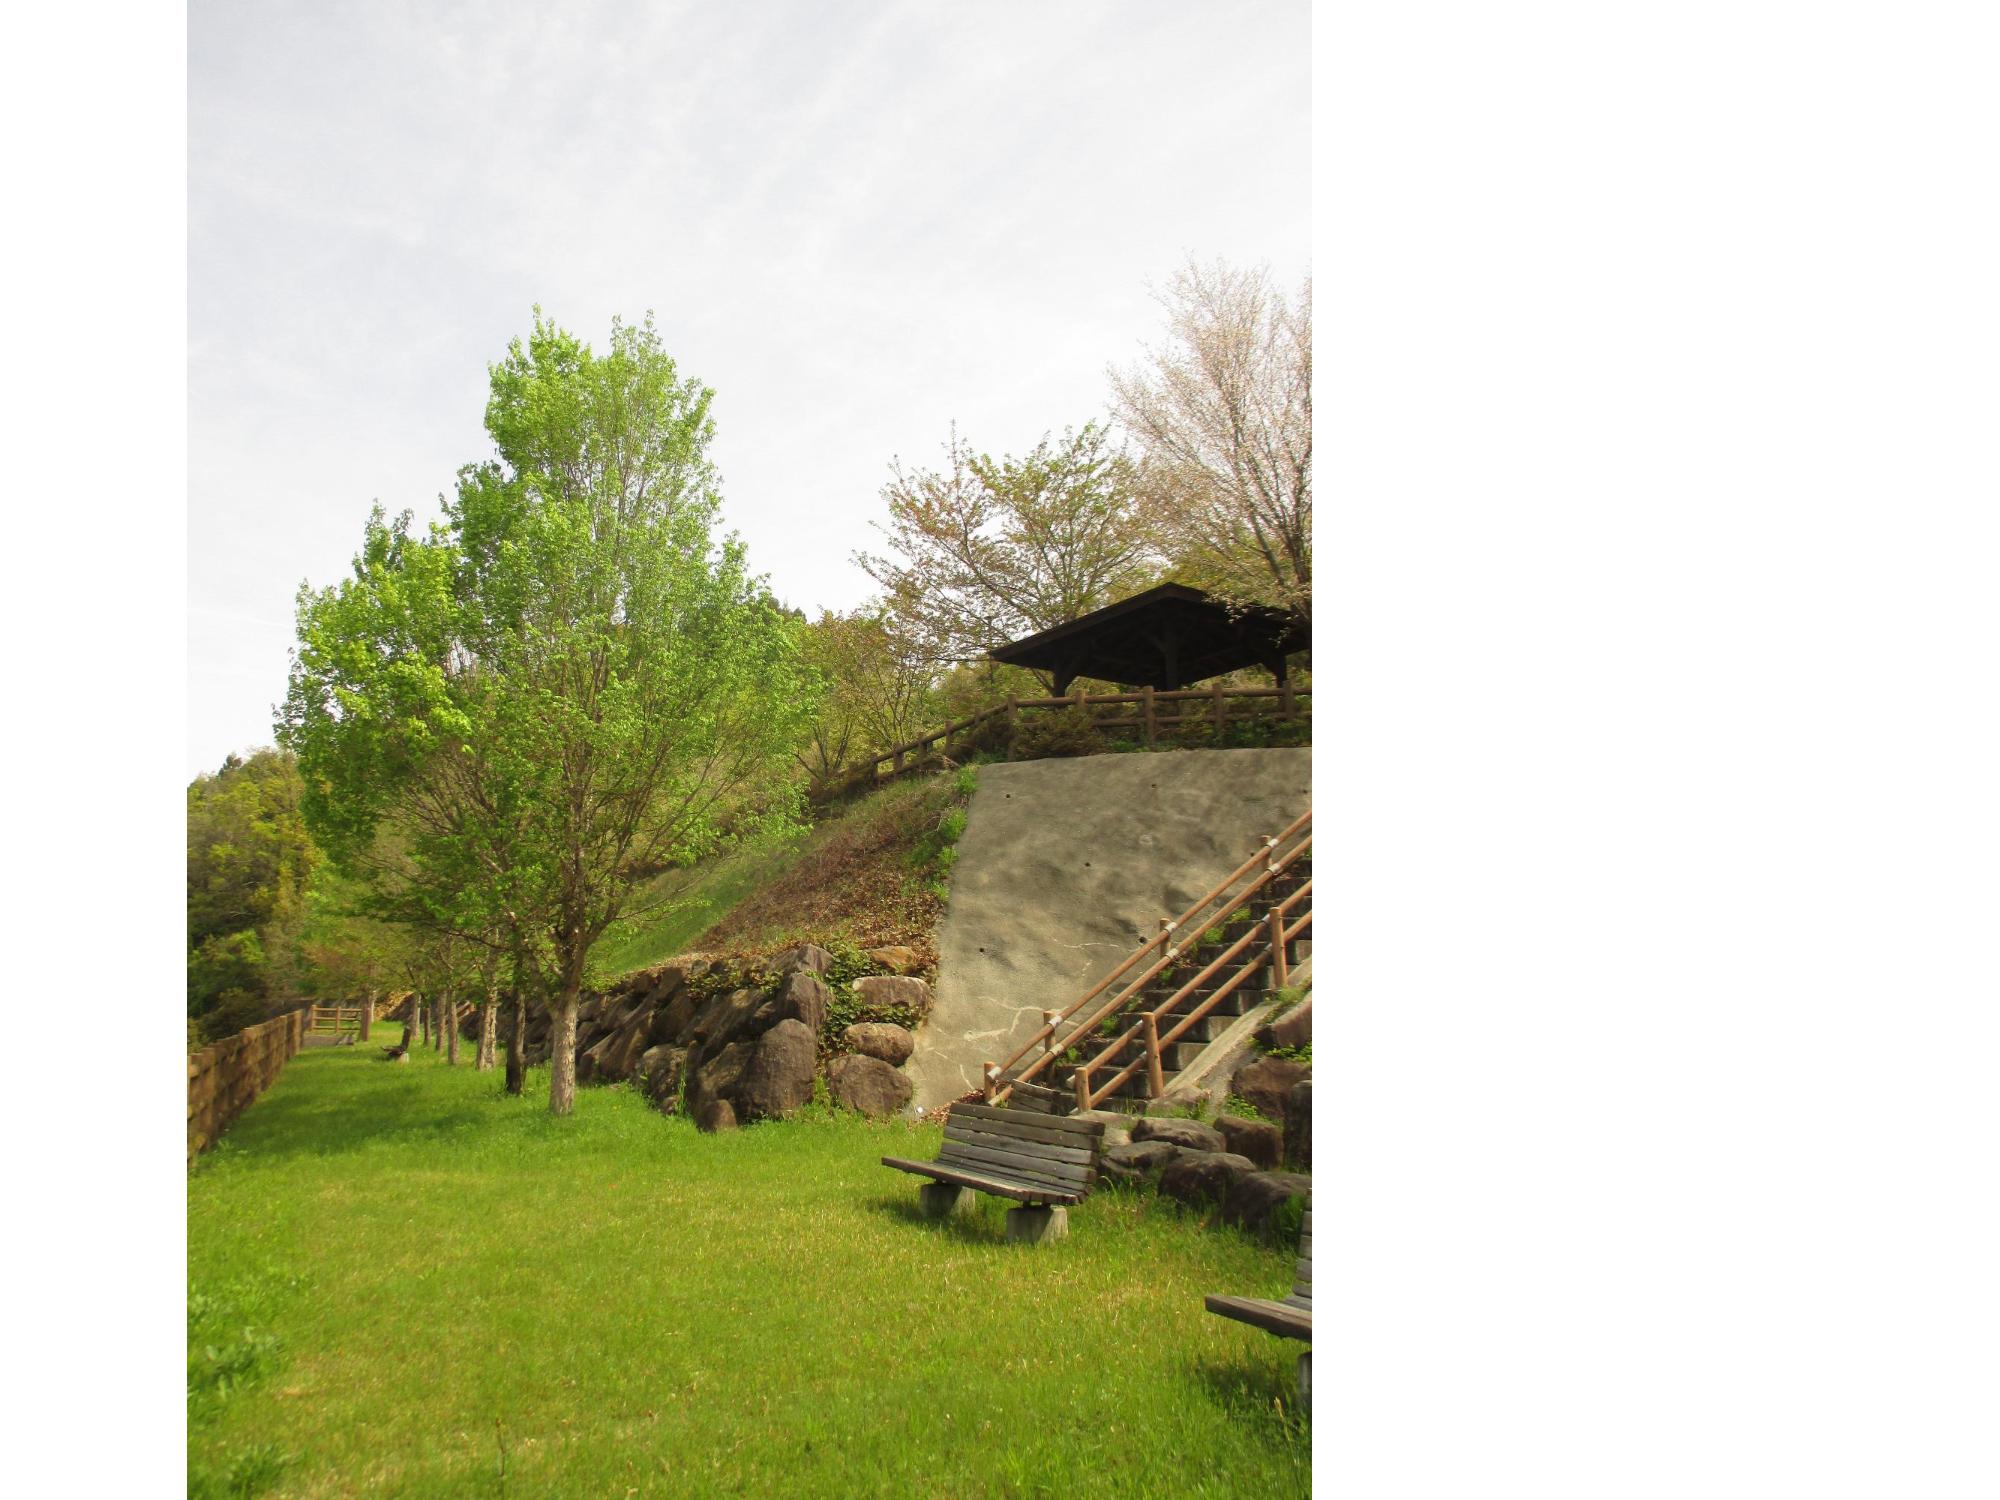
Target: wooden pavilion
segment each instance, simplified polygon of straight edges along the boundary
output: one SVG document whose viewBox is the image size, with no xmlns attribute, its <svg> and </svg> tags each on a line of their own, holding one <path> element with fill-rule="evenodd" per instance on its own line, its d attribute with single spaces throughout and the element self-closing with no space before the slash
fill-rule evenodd
<svg viewBox="0 0 2000 1500">
<path fill-rule="evenodd" d="M 1049 673 L 1057 696 L 1066 694 L 1075 678 L 1082 677 L 1130 687 L 1172 691 L 1248 666 L 1264 666 L 1282 684 L 1286 679 L 1286 657 L 1309 646 L 1309 623 L 1294 611 L 1263 606 L 1229 607 L 1201 590 L 1167 582 L 989 652 L 993 660 Z"/>
</svg>

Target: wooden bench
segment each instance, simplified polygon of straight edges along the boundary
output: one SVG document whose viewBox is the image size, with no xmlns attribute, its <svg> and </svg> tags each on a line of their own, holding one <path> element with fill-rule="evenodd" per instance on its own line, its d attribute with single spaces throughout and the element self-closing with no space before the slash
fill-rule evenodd
<svg viewBox="0 0 2000 1500">
<path fill-rule="evenodd" d="M 1043 1243 L 1063 1237 L 1067 1230 L 1067 1206 L 1083 1199 L 1095 1185 L 1103 1122 L 991 1106 L 957 1103 L 950 1107 L 941 1154 L 934 1162 L 882 1157 L 882 1165 L 935 1179 L 920 1190 L 920 1204 L 927 1217 L 941 1218 L 973 1210 L 975 1192 L 1015 1199 L 1020 1205 L 1007 1214 L 1007 1236 L 1012 1242 Z"/>
<path fill-rule="evenodd" d="M 1311 1342 L 1311 1210 L 1308 1204 L 1301 1231 L 1300 1248 L 1293 1293 L 1281 1300 L 1214 1295 L 1205 1298 L 1208 1312 L 1256 1326 L 1279 1336 Z M 1310 1350 L 1299 1357 L 1298 1372 L 1301 1405 L 1310 1408 Z"/>
</svg>

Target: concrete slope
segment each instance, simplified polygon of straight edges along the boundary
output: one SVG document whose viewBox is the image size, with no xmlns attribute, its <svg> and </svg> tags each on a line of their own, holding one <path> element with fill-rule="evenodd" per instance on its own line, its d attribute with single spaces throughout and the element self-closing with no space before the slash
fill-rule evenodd
<svg viewBox="0 0 2000 1500">
<path fill-rule="evenodd" d="M 1002 1062 L 1040 1026 L 1043 1009 L 1064 1009 L 1157 928 L 1160 917 L 1176 915 L 1250 855 L 1258 838 L 1279 833 L 1310 805 L 1310 750 L 1303 748 L 1132 753 L 982 766 L 954 869 L 949 906 L 939 934 L 939 972 L 934 1008 L 907 1067 L 918 1108 L 930 1108 L 978 1087 L 984 1062 Z"/>
</svg>

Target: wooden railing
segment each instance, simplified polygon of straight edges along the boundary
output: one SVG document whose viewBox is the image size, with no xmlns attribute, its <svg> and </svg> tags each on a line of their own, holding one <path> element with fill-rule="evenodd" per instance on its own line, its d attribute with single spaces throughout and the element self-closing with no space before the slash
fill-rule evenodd
<svg viewBox="0 0 2000 1500">
<path fill-rule="evenodd" d="M 1287 949 L 1311 931 L 1311 881 L 1307 881 L 1200 971 L 1164 1001 L 1149 1010 L 1094 1057 L 1079 1064 L 1073 1082 L 1078 1110 L 1092 1109 L 1116 1094 L 1142 1065 L 1148 1069 L 1149 1097 L 1158 1098 L 1164 1091 L 1162 1053 L 1252 976 L 1269 967 L 1273 972 L 1273 988 L 1282 988 L 1288 979 Z M 1199 1004 L 1181 1015 L 1175 1009 L 1198 989 L 1224 973 L 1233 964 L 1238 965 Z M 1092 1080 L 1099 1070 L 1113 1066 L 1129 1047 L 1137 1053 L 1111 1076 L 1093 1087 Z"/>
<path fill-rule="evenodd" d="M 187 1157 L 190 1167 L 199 1153 L 213 1143 L 233 1121 L 276 1077 L 303 1042 L 309 1012 L 302 1008 L 257 1025 L 191 1053 L 187 1056 Z"/>
<path fill-rule="evenodd" d="M 1079 999 L 1060 1012 L 1044 1012 L 1044 1023 L 1003 1064 L 986 1063 L 981 1088 L 988 1102 L 1003 1101 L 1016 1085 L 1030 1082 L 1055 1063 L 1070 1044 L 1092 1033 L 1103 1021 L 1140 1002 L 1151 983 L 1175 964 L 1190 945 L 1176 936 L 1185 933 L 1197 942 L 1202 932 L 1268 889 L 1312 850 L 1310 809 L 1278 835 L 1264 839 L 1262 847 L 1176 918 L 1161 918 L 1160 931 L 1140 945 Z M 1266 942 L 1279 937 L 1274 977 L 1281 988 L 1286 978 L 1284 947 L 1299 935 L 1284 924 L 1264 921 L 1243 936 L 1202 973 L 1207 976 L 1230 956 L 1240 956 L 1261 931 Z M 1078 1069 L 1080 1098 L 1102 1099 L 1130 1073 L 1121 1073 L 1113 1083 L 1089 1090 L 1088 1077 L 1098 1060 Z M 1294 925 L 1304 932 L 1310 926 L 1310 881 L 1278 908 L 1280 913 L 1305 899 L 1306 910 Z M 1187 1028 L 1177 1024 L 1165 1038 L 1153 1037 L 1148 1048 L 1154 1078 L 1160 1072 L 1159 1051 Z M 1230 992 L 1271 960 L 1259 954 L 1215 998 Z M 1202 976 L 1197 976 L 1167 1004 L 1177 1003 Z M 1191 1020 L 1207 1014 L 1215 1000 L 1209 1000 Z M 1039 1046 L 1042 1053 L 1014 1071 Z M 1155 1025 L 1161 1006 L 1148 1013 Z M 1143 1016 L 1137 1025 L 1141 1030 L 1149 1023 Z"/>
<path fill-rule="evenodd" d="M 1170 691 L 1143 688 L 1135 692 L 1087 694 L 1080 689 L 1063 697 L 1014 698 L 947 724 L 920 737 L 875 753 L 830 781 L 821 795 L 840 793 L 887 780 L 934 763 L 940 755 L 949 755 L 952 741 L 966 739 L 985 726 L 1004 722 L 1008 757 L 1013 760 L 1023 714 L 1129 707 L 1128 715 L 1092 716 L 1095 730 L 1138 730 L 1143 745 L 1153 747 L 1160 738 L 1197 725 L 1210 727 L 1220 736 L 1232 722 L 1309 722 L 1310 689 L 1284 683 L 1271 687 L 1223 687 L 1219 682 L 1211 687 Z M 1231 705 L 1254 703 L 1275 700 L 1275 713 L 1231 711 Z"/>
<path fill-rule="evenodd" d="M 364 1007 L 358 1004 L 349 1005 L 314 1003 L 309 1010 L 308 1029 L 315 1034 L 340 1034 L 350 1032 L 359 1035 L 363 1029 Z"/>
</svg>

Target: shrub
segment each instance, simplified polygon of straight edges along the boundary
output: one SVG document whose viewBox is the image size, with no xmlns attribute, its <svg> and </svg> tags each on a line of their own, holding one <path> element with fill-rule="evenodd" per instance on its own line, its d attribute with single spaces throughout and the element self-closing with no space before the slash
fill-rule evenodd
<svg viewBox="0 0 2000 1500">
<path fill-rule="evenodd" d="M 1105 743 L 1089 711 L 1075 706 L 1057 711 L 1041 711 L 1024 715 L 1014 745 L 1015 754 L 1022 759 L 1059 758 L 1091 755 L 1103 751 Z"/>
</svg>

